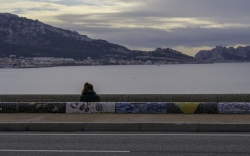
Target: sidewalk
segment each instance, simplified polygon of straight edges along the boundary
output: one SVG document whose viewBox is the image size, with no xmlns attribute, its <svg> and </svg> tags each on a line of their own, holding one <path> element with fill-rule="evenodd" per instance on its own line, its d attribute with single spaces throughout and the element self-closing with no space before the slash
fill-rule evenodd
<svg viewBox="0 0 250 156">
<path fill-rule="evenodd" d="M 250 132 L 250 114 L 227 114 L 229 115 L 221 114 L 43 114 L 33 113 L 31 114 L 27 113 L 4 113 L 0 115 L 0 131 L 170 131 L 193 132 Z"/>
<path fill-rule="evenodd" d="M 250 114 L 64 114 L 66 113 L 58 114 L 46 114 L 40 113 L 42 114 L 36 113 L 0 113 L 0 122 L 99 122 L 105 122 L 103 123 L 112 122 L 110 123 L 116 122 L 120 123 L 124 122 L 129 123 L 127 122 L 132 122 L 155 123 L 160 123 L 164 122 L 171 123 L 179 122 L 184 123 L 196 122 L 209 123 L 213 123 L 217 122 L 222 123 L 250 123 Z"/>
</svg>

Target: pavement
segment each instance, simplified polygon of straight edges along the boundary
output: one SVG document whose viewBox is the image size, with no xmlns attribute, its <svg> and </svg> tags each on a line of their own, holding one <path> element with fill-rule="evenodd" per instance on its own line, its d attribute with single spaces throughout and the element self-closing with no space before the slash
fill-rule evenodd
<svg viewBox="0 0 250 156">
<path fill-rule="evenodd" d="M 250 132 L 250 114 L 56 114 L 22 113 L 0 113 L 0 131 L 162 131 L 185 132 Z"/>
<path fill-rule="evenodd" d="M 68 156 L 153 156 L 228 156 L 250 156 L 250 151 L 249 145 L 250 143 L 250 133 L 208 133 L 162 132 L 0 132 L 0 155 L 3 156 Z"/>
</svg>

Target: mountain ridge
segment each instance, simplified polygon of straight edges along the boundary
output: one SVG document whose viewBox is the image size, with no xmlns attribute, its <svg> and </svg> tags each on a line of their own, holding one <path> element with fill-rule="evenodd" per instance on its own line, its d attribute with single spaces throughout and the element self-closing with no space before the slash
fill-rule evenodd
<svg viewBox="0 0 250 156">
<path fill-rule="evenodd" d="M 82 60 L 88 57 L 95 59 L 107 59 L 115 57 L 118 59 L 130 60 L 131 59 L 140 59 L 144 60 L 148 59 L 159 60 L 175 61 L 183 63 L 197 63 L 194 57 L 186 55 L 168 48 L 149 52 L 135 50 L 131 50 L 123 46 L 117 44 L 111 43 L 105 40 L 95 39 L 91 39 L 86 35 L 82 35 L 75 31 L 60 29 L 43 23 L 37 20 L 28 19 L 24 17 L 20 17 L 16 15 L 8 13 L 0 13 L 0 54 L 5 55 L 13 55 L 31 57 L 62 57 L 66 58 L 68 57 Z"/>
<path fill-rule="evenodd" d="M 211 50 L 203 50 L 198 52 L 195 56 L 196 59 L 201 61 L 210 62 L 246 62 L 250 61 L 250 46 L 242 47 L 240 46 L 236 48 L 232 47 L 227 47 L 217 46 Z"/>
</svg>

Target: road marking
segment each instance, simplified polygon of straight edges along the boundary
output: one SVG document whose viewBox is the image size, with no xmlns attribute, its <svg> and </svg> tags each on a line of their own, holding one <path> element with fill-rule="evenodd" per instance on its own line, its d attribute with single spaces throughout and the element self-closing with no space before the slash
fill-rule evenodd
<svg viewBox="0 0 250 156">
<path fill-rule="evenodd" d="M 88 134 L 56 134 L 23 134 L 5 133 L 0 133 L 0 136 L 214 136 L 229 137 L 227 136 L 234 137 L 250 137 L 250 134 L 92 134 L 94 133 Z"/>
<path fill-rule="evenodd" d="M 96 150 L 17 150 L 3 149 L 5 150 L 0 150 L 0 152 L 50 152 L 65 153 L 73 153 L 71 152 L 76 153 L 130 153 L 130 151 L 112 151 Z"/>
</svg>

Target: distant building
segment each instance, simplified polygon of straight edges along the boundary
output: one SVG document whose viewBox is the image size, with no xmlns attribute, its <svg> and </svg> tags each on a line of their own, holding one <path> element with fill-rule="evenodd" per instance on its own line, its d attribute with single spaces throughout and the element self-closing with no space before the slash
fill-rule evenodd
<svg viewBox="0 0 250 156">
<path fill-rule="evenodd" d="M 32 59 L 35 61 L 51 61 L 55 58 L 53 57 L 36 57 Z"/>
<path fill-rule="evenodd" d="M 9 58 L 16 58 L 18 56 L 14 55 L 9 55 Z"/>
</svg>

